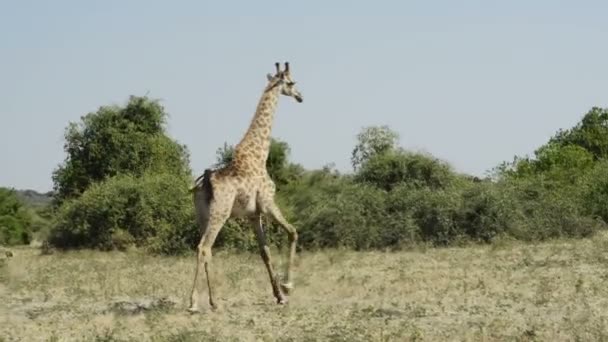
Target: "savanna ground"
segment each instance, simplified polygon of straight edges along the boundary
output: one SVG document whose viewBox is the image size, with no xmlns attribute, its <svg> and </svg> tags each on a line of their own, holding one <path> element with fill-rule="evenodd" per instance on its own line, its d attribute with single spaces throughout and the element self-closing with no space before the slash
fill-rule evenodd
<svg viewBox="0 0 608 342">
<path fill-rule="evenodd" d="M 187 313 L 194 268 L 194 257 L 152 257 L 139 253 L 79 251 L 41 255 L 40 250 L 32 248 L 13 249 L 14 257 L 4 262 L 0 272 L 0 341 L 250 341 L 498 341 L 583 341 L 608 340 L 608 235 L 600 235 L 584 240 L 563 240 L 534 245 L 504 242 L 489 246 L 437 249 L 417 248 L 402 252 L 357 252 L 336 250 L 299 254 L 295 290 L 287 306 L 275 306 L 266 272 L 258 255 L 218 252 L 214 257 L 214 270 L 221 308 L 195 315 Z M 283 261 L 275 251 L 275 263 Z"/>
</svg>

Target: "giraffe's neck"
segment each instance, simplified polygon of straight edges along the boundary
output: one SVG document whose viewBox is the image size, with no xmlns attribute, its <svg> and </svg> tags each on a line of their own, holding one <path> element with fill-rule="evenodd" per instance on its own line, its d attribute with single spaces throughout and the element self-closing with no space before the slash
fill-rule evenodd
<svg viewBox="0 0 608 342">
<path fill-rule="evenodd" d="M 234 161 L 238 163 L 246 161 L 250 164 L 256 165 L 265 170 L 265 166 L 269 151 L 271 138 L 271 133 L 274 115 L 278 103 L 279 91 L 279 87 L 268 90 L 265 90 L 258 104 L 255 114 L 247 131 L 241 141 L 235 148 L 234 157 Z"/>
</svg>

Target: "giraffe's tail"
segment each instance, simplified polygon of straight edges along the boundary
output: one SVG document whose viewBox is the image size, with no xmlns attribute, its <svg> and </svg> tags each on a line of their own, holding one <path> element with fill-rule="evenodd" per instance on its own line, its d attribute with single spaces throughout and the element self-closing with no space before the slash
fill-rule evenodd
<svg viewBox="0 0 608 342">
<path fill-rule="evenodd" d="M 213 172 L 214 171 L 210 169 L 206 169 L 203 174 L 196 179 L 195 182 L 194 186 L 190 189 L 190 192 L 194 192 L 196 189 L 201 188 L 205 193 L 206 197 L 210 202 L 213 198 L 213 186 L 211 182 L 211 176 Z"/>
</svg>

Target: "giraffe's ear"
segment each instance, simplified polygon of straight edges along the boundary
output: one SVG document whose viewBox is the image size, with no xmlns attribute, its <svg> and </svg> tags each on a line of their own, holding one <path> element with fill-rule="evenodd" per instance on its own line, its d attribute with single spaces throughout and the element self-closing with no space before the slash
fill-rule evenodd
<svg viewBox="0 0 608 342">
<path fill-rule="evenodd" d="M 268 91 L 278 86 L 284 82 L 284 80 L 280 78 L 276 78 L 276 77 L 269 74 L 267 76 L 269 83 L 266 88 L 266 91 Z"/>
</svg>

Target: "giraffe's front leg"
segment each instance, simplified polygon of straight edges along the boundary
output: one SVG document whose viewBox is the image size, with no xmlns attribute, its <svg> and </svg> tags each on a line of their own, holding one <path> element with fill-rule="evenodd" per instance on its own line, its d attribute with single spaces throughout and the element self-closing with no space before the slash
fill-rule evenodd
<svg viewBox="0 0 608 342">
<path fill-rule="evenodd" d="M 261 217 L 257 215 L 250 220 L 255 230 L 261 256 L 269 274 L 270 280 L 274 295 L 276 299 L 278 304 L 286 304 L 287 300 L 283 294 L 279 286 L 279 282 L 272 265 L 270 250 L 269 246 L 267 244 L 264 230 L 261 221 Z"/>
</svg>

